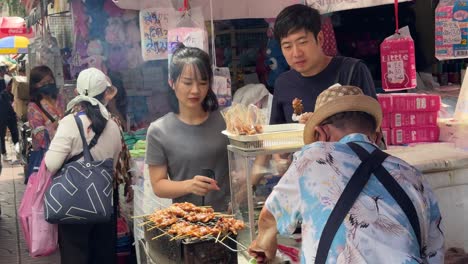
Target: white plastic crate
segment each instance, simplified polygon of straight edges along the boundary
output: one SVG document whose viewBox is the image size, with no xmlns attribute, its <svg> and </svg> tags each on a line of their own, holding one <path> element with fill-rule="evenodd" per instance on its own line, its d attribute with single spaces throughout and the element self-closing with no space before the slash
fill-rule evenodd
<svg viewBox="0 0 468 264">
<path fill-rule="evenodd" d="M 239 149 L 246 151 L 267 150 L 271 150 L 287 148 L 299 148 L 304 145 L 303 138 L 304 124 L 282 124 L 278 125 L 269 125 L 263 127 L 263 133 L 252 135 L 235 135 L 225 130 L 221 133 L 229 137 L 230 144 Z"/>
</svg>

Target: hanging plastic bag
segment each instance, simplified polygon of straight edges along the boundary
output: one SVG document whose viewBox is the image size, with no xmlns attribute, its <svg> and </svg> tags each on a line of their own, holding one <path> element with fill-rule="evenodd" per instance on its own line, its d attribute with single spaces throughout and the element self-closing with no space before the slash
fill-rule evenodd
<svg viewBox="0 0 468 264">
<path fill-rule="evenodd" d="M 19 216 L 21 225 L 26 242 L 27 243 L 29 252 L 31 257 L 46 256 L 52 254 L 57 249 L 58 235 L 57 225 L 50 224 L 45 221 L 44 210 L 44 193 L 51 183 L 52 175 L 47 170 L 44 160 L 43 160 L 38 172 L 31 175 L 19 209 Z"/>
<path fill-rule="evenodd" d="M 229 68 L 225 67 L 214 67 L 213 72 L 214 70 L 213 91 L 217 96 L 219 107 L 226 107 L 230 106 L 232 102 L 231 77 L 230 73 Z"/>
<path fill-rule="evenodd" d="M 184 0 L 184 8 L 179 12 L 179 16 L 171 17 L 169 21 L 169 28 L 167 36 L 168 40 L 168 62 L 170 66 L 172 55 L 179 43 L 183 43 L 186 47 L 195 47 L 203 50 L 208 53 L 208 35 L 205 27 L 203 14 L 201 8 L 195 8 L 189 9 L 188 0 Z"/>
<path fill-rule="evenodd" d="M 386 91 L 393 91 L 411 89 L 416 88 L 417 82 L 414 42 L 410 34 L 408 27 L 405 27 L 399 30 L 398 21 L 398 0 L 395 0 L 396 33 L 393 35 L 385 39 L 380 46 L 381 54 L 381 61 L 382 83 L 383 89 Z"/>
</svg>

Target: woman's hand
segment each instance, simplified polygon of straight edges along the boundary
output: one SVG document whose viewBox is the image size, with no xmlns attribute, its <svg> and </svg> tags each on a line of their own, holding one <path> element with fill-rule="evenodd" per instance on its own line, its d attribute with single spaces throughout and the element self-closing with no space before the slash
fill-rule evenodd
<svg viewBox="0 0 468 264">
<path fill-rule="evenodd" d="M 195 194 L 195 195 L 204 196 L 210 192 L 213 191 L 219 191 L 220 189 L 215 180 L 205 176 L 196 175 L 193 179 L 185 181 L 186 187 L 187 192 Z"/>
</svg>

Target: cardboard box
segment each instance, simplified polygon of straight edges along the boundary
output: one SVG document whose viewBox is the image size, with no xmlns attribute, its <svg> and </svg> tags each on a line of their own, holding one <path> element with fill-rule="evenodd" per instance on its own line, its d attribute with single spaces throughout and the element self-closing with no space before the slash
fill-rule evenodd
<svg viewBox="0 0 468 264">
<path fill-rule="evenodd" d="M 412 127 L 392 128 L 391 130 L 392 144 L 396 145 L 413 143 L 422 142 L 438 142 L 439 138 L 440 131 L 438 126 L 429 126 L 425 127 Z"/>
<path fill-rule="evenodd" d="M 13 81 L 12 86 L 12 92 L 14 96 L 15 99 L 25 100 L 29 100 L 29 84 L 26 76 L 16 76 L 11 80 Z"/>
<path fill-rule="evenodd" d="M 14 103 L 13 107 L 15 112 L 17 116 L 20 120 L 27 120 L 28 106 L 29 101 L 27 100 L 22 100 L 18 98 L 15 97 Z"/>
<path fill-rule="evenodd" d="M 381 127 L 384 128 L 390 128 L 391 126 L 390 127 L 391 121 L 391 113 L 384 113 L 383 115 Z"/>
<path fill-rule="evenodd" d="M 392 99 L 391 94 L 379 94 L 378 93 L 377 98 L 381 106 L 383 113 L 388 113 L 392 112 Z"/>
<path fill-rule="evenodd" d="M 390 114 L 390 128 L 408 127 L 429 126 L 436 126 L 437 122 L 438 112 L 394 112 Z"/>
<path fill-rule="evenodd" d="M 391 137 L 391 133 L 390 128 L 382 128 L 382 132 L 383 136 L 384 139 L 386 144 L 388 145 L 392 145 Z"/>
<path fill-rule="evenodd" d="M 468 16 L 466 15 L 468 11 L 468 0 L 441 0 L 438 5 L 435 11 L 435 55 L 437 59 L 442 60 L 451 59 L 468 58 Z"/>
<path fill-rule="evenodd" d="M 440 129 L 440 133 L 439 140 L 443 142 L 449 142 L 454 143 L 456 147 L 464 149 L 468 149 L 468 121 L 459 121 L 452 119 L 438 119 L 438 125 Z"/>
</svg>

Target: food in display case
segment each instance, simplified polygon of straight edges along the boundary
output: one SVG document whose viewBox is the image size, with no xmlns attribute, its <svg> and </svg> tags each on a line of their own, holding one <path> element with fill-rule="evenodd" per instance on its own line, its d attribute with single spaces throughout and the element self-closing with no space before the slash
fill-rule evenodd
<svg viewBox="0 0 468 264">
<path fill-rule="evenodd" d="M 233 145 L 229 145 L 228 150 L 230 174 L 231 196 L 232 212 L 235 218 L 242 220 L 246 223 L 246 228 L 238 232 L 237 239 L 241 244 L 248 245 L 256 238 L 258 231 L 257 225 L 259 216 L 267 198 L 288 168 L 292 161 L 294 152 L 300 149 L 300 146 L 293 148 L 284 147 L 273 150 L 263 150 L 247 151 L 240 149 Z M 300 244 L 295 236 L 290 237 L 278 237 L 279 244 L 289 247 L 300 248 Z"/>
<path fill-rule="evenodd" d="M 236 104 L 225 109 L 221 112 L 226 123 L 226 130 L 230 133 L 236 135 L 252 135 L 259 134 L 263 133 L 263 127 L 267 122 L 266 118 L 262 110 L 257 107 L 253 105 L 246 106 L 242 104 Z"/>
</svg>

